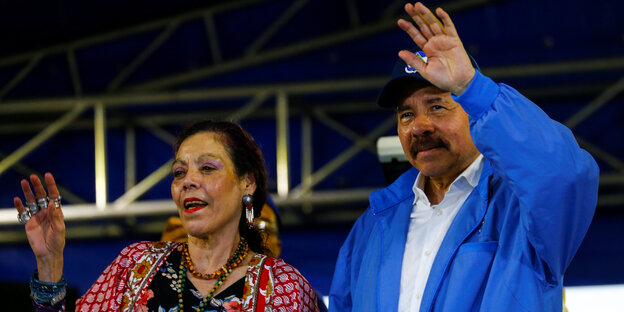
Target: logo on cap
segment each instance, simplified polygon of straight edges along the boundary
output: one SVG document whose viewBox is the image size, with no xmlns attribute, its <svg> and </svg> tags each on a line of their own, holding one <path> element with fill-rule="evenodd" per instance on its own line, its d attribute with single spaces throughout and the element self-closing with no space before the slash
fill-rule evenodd
<svg viewBox="0 0 624 312">
<path fill-rule="evenodd" d="M 428 63 L 428 59 L 426 55 L 423 51 L 419 51 L 414 54 L 417 56 L 426 64 Z M 417 73 L 417 70 L 408 64 L 406 62 L 405 72 L 409 74 Z"/>
</svg>

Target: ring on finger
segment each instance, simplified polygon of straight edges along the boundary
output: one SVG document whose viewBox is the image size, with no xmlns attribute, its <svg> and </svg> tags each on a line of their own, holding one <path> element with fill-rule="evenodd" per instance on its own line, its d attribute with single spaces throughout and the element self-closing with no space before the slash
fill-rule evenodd
<svg viewBox="0 0 624 312">
<path fill-rule="evenodd" d="M 43 198 L 37 199 L 37 204 L 40 210 L 47 208 L 49 203 L 47 196 L 46 198 Z"/>
<path fill-rule="evenodd" d="M 48 199 L 52 202 L 53 202 L 55 208 L 61 208 L 61 202 L 62 196 L 60 195 L 58 195 L 58 198 L 52 198 Z"/>
<path fill-rule="evenodd" d="M 26 223 L 31 217 L 31 215 L 29 211 L 27 210 L 17 214 L 18 222 L 21 224 L 26 224 Z"/>
<path fill-rule="evenodd" d="M 40 211 L 39 207 L 38 206 L 35 202 L 28 202 L 27 205 L 26 209 L 30 214 L 31 216 L 35 214 Z"/>
</svg>

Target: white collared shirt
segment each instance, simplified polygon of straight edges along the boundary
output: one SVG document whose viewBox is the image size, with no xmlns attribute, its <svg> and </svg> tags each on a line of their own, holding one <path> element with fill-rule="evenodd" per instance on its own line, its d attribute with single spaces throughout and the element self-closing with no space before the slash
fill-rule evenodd
<svg viewBox="0 0 624 312">
<path fill-rule="evenodd" d="M 410 312 L 419 311 L 420 306 L 426 283 L 434 260 L 442 242 L 453 220 L 460 208 L 479 181 L 483 166 L 483 156 L 479 155 L 468 168 L 463 171 L 453 182 L 446 193 L 443 200 L 438 205 L 431 205 L 424 191 L 425 177 L 419 173 L 413 187 L 415 198 L 410 216 L 410 221 L 402 265 L 399 300 L 399 312 Z"/>
</svg>

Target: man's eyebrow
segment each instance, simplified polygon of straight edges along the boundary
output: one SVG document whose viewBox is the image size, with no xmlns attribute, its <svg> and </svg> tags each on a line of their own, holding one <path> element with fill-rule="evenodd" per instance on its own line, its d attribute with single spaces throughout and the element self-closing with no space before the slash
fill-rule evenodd
<svg viewBox="0 0 624 312">
<path fill-rule="evenodd" d="M 395 110 L 396 110 L 397 113 L 399 113 L 407 110 L 411 108 L 407 105 L 400 105 L 398 106 L 397 106 Z"/>
<path fill-rule="evenodd" d="M 443 100 L 443 98 L 444 97 L 440 96 L 432 95 L 434 96 L 427 97 L 425 100 L 426 104 L 427 103 L 439 102 Z"/>
</svg>

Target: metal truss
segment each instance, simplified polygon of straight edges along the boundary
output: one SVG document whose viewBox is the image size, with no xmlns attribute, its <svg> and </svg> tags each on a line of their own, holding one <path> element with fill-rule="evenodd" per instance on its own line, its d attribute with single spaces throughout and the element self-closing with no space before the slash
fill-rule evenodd
<svg viewBox="0 0 624 312">
<path fill-rule="evenodd" d="M 95 146 L 96 203 L 86 203 L 67 189 L 62 190 L 66 200 L 72 203 L 63 207 L 67 221 L 115 218 L 126 218 L 130 216 L 161 216 L 175 214 L 175 205 L 170 200 L 156 201 L 140 201 L 141 196 L 169 174 L 172 159 L 167 161 L 141 181 L 136 181 L 136 148 L 135 127 L 142 127 L 167 144 L 173 144 L 174 136 L 162 127 L 194 119 L 200 113 L 209 113 L 216 118 L 239 120 L 270 117 L 274 119 L 276 128 L 277 186 L 276 203 L 281 207 L 292 207 L 285 223 L 296 224 L 312 211 L 308 207 L 352 203 L 360 203 L 364 206 L 372 189 L 354 189 L 316 192 L 313 188 L 360 152 L 374 152 L 373 144 L 376 139 L 395 125 L 395 117 L 391 114 L 367 133 L 359 133 L 343 125 L 331 117 L 331 113 L 372 111 L 376 109 L 375 102 L 319 105 L 311 109 L 302 109 L 292 101 L 296 95 L 364 90 L 378 90 L 388 77 L 373 77 L 356 79 L 202 89 L 163 91 L 170 87 L 320 49 L 381 33 L 393 29 L 399 1 L 389 7 L 381 20 L 369 25 L 361 25 L 353 0 L 348 0 L 351 29 L 317 38 L 309 39 L 271 50 L 264 49 L 268 41 L 306 4 L 305 0 L 294 1 L 254 42 L 250 43 L 243 57 L 226 61 L 222 58 L 218 41 L 219 31 L 214 22 L 214 15 L 261 2 L 257 1 L 231 1 L 226 4 L 113 32 L 106 34 L 11 57 L 0 60 L 0 67 L 25 63 L 24 67 L 0 90 L 1 100 L 38 65 L 44 56 L 65 53 L 74 91 L 74 96 L 51 99 L 0 101 L 0 117 L 46 113 L 62 114 L 57 120 L 51 123 L 6 123 L 0 126 L 0 134 L 37 132 L 32 139 L 0 160 L 0 174 L 12 168 L 23 174 L 31 169 L 23 166 L 19 161 L 62 129 L 93 129 Z M 127 78 L 140 67 L 172 34 L 183 22 L 202 18 L 206 28 L 214 64 L 187 72 L 176 73 L 133 85 L 126 85 Z M 108 83 L 105 94 L 84 96 L 75 55 L 77 50 L 132 35 L 160 29 L 160 34 Z M 495 79 L 620 69 L 624 68 L 624 57 L 543 64 L 532 66 L 511 66 L 483 69 L 484 73 Z M 133 124 L 128 125 L 117 117 L 108 117 L 107 112 L 111 108 L 164 105 L 194 100 L 245 99 L 247 104 L 235 109 L 132 116 Z M 106 131 L 112 127 L 123 127 L 126 131 L 125 179 L 126 193 L 113 200 L 106 198 Z M 352 145 L 313 172 L 312 120 L 322 124 L 352 141 Z M 289 171 L 294 169 L 289 165 L 289 119 L 293 116 L 300 118 L 302 123 L 302 152 L 301 181 L 288 181 Z M 624 162 L 579 137 L 581 145 L 596 157 L 612 167 L 613 171 L 601 177 L 601 185 L 624 185 Z M 598 97 L 564 123 L 572 129 L 624 90 L 624 78 L 602 92 Z M 321 210 L 314 211 L 319 221 L 340 218 L 352 221 L 360 212 L 326 213 Z M 14 208 L 0 209 L 0 225 L 17 225 Z M 600 197 L 600 205 L 621 206 L 624 202 L 624 196 Z M 580 90 L 555 90 L 554 89 L 527 90 L 527 94 L 540 94 L 567 93 Z M 489 1 L 455 1 L 456 9 L 482 4 Z M 80 119 L 85 111 L 93 111 L 93 118 Z M 264 102 L 273 102 L 274 108 L 262 107 Z M 595 93 L 594 88 L 582 92 Z"/>
</svg>

